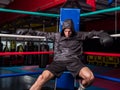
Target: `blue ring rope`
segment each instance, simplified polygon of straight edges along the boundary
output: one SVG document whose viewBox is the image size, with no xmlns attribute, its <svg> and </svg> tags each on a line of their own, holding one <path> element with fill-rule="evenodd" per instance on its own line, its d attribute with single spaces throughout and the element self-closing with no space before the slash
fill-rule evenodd
<svg viewBox="0 0 120 90">
<path fill-rule="evenodd" d="M 9 74 L 2 74 L 1 73 L 0 78 L 12 77 L 19 76 L 28 75 L 32 75 L 41 74 L 43 72 L 30 72 L 26 73 L 21 73 Z"/>
<path fill-rule="evenodd" d="M 42 72 L 43 71 L 39 72 L 34 72 L 22 73 L 10 74 L 4 74 L 0 75 L 0 78 L 13 77 L 17 76 L 30 75 L 41 74 Z M 120 79 L 118 78 L 113 78 L 108 76 L 104 76 L 96 74 L 95 75 L 94 73 L 95 77 L 108 80 L 118 82 L 120 83 Z"/>
<path fill-rule="evenodd" d="M 118 78 L 114 78 L 107 76 L 100 75 L 96 74 L 95 75 L 94 73 L 95 77 L 108 80 L 118 82 L 120 83 L 120 79 Z"/>
<path fill-rule="evenodd" d="M 28 72 L 26 73 L 22 73 L 10 74 L 4 74 L 0 75 L 0 78 L 13 77 L 17 76 L 30 75 L 41 74 L 43 72 Z M 118 82 L 120 82 L 120 79 L 119 78 L 115 78 L 107 76 L 97 75 L 99 74 L 95 74 L 94 73 L 95 77 L 108 80 Z"/>
</svg>

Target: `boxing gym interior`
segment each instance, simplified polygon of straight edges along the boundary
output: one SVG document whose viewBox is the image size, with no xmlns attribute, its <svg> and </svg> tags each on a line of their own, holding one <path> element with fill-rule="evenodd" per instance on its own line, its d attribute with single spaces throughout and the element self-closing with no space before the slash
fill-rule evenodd
<svg viewBox="0 0 120 90">
<path fill-rule="evenodd" d="M 34 31 L 39 30 L 37 31 L 52 32 L 60 32 L 61 23 L 61 18 L 67 18 L 71 17 L 72 19 L 76 20 L 75 26 L 78 26 L 78 31 L 86 31 L 86 32 L 94 30 L 98 31 L 102 30 L 108 33 L 114 40 L 112 44 L 102 45 L 99 40 L 99 37 L 95 37 L 91 39 L 85 40 L 83 44 L 83 57 L 82 62 L 92 70 L 94 74 L 95 78 L 93 84 L 89 87 L 84 90 L 120 90 L 120 0 L 0 0 L 0 90 L 27 90 L 31 87 L 38 77 L 42 72 L 53 60 L 54 53 L 53 50 L 53 43 L 52 41 L 41 36 L 35 36 L 34 33 L 28 34 L 25 35 L 22 31 Z M 74 80 L 70 73 L 70 72 L 65 71 L 59 78 L 55 78 L 46 83 L 41 90 L 76 90 L 79 86 L 77 77 Z"/>
</svg>

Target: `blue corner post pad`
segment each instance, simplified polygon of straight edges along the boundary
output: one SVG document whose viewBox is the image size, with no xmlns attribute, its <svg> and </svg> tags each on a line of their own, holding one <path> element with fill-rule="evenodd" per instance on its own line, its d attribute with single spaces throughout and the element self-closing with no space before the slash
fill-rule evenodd
<svg viewBox="0 0 120 90">
<path fill-rule="evenodd" d="M 74 90 L 74 78 L 70 72 L 64 72 L 60 77 L 56 79 L 56 87 L 61 89 L 64 90 Z"/>
<path fill-rule="evenodd" d="M 60 11 L 60 25 L 59 30 L 61 33 L 62 29 L 62 25 L 64 21 L 64 20 L 68 19 L 72 19 L 74 23 L 75 30 L 76 32 L 80 31 L 80 9 L 72 8 L 61 8 Z"/>
</svg>

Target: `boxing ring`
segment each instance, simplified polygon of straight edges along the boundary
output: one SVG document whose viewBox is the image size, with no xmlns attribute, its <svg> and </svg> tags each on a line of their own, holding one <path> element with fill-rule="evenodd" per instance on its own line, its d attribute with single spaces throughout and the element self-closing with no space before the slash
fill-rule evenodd
<svg viewBox="0 0 120 90">
<path fill-rule="evenodd" d="M 67 75 L 67 76 L 63 76 L 63 78 L 57 79 L 54 80 L 57 82 L 55 85 L 55 88 L 59 87 L 59 88 L 61 87 L 66 87 L 66 88 L 68 87 L 73 89 L 76 86 L 72 86 L 74 85 L 74 82 L 71 82 L 75 80 L 71 79 L 71 77 L 69 72 L 66 73 L 66 72 L 62 75 Z M 58 17 L 61 15 L 55 14 L 43 13 L 31 12 L 19 10 L 15 10 L 7 9 L 0 8 L 0 11 L 3 12 L 19 13 L 20 14 L 36 15 L 41 16 L 54 17 Z M 54 52 L 52 51 L 36 52 L 30 51 L 32 52 L 11 52 L 13 53 L 9 52 L 0 52 L 0 56 L 13 55 L 31 55 L 35 54 L 33 55 L 48 54 L 54 54 Z M 24 72 L 20 73 L 8 74 L 1 74 L 0 77 L 1 78 L 15 77 L 27 75 L 37 75 L 41 74 L 43 70 L 36 72 Z M 45 37 L 36 36 L 32 36 L 16 35 L 4 34 L 0 34 L 0 37 L 19 38 L 23 38 L 38 39 L 45 39 Z M 84 52 L 85 55 L 92 55 L 107 56 L 120 57 L 120 54 L 118 53 L 112 53 L 96 52 Z M 98 14 L 106 12 L 119 11 L 120 9 L 120 7 L 116 7 L 114 8 L 107 9 L 105 10 L 101 10 L 94 12 L 92 12 L 79 15 L 81 16 L 86 16 L 91 15 Z M 114 82 L 119 83 L 120 83 L 120 77 L 118 78 L 108 76 L 104 75 L 102 75 L 94 73 L 95 77 L 98 78 Z M 66 77 L 69 77 L 70 76 L 70 78 L 67 79 L 69 80 L 66 82 L 65 81 L 64 84 L 61 83 L 61 79 L 66 79 Z M 110 36 L 115 37 L 120 37 L 120 34 L 113 34 Z M 70 86 L 67 86 L 66 85 L 65 83 L 67 83 L 67 85 L 69 85 Z M 95 37 L 93 38 L 97 38 L 99 37 Z M 57 84 L 58 82 L 60 84 Z M 65 84 L 65 86 L 64 85 Z"/>
<path fill-rule="evenodd" d="M 54 52 L 52 51 L 42 51 L 40 52 L 36 51 L 38 52 L 32 51 L 30 52 L 0 52 L 0 56 L 10 55 L 14 56 L 15 55 L 33 55 L 48 54 L 54 54 Z M 1 74 L 0 77 L 1 78 L 15 77 L 27 75 L 31 76 L 32 75 L 37 75 L 41 74 L 43 70 L 41 70 L 37 72 L 24 72 L 20 73 L 8 74 Z M 85 55 L 93 55 L 98 56 L 96 55 L 101 56 L 107 56 L 120 57 L 120 54 L 118 53 L 111 53 L 97 52 L 84 52 Z M 98 78 L 111 81 L 114 82 L 120 83 L 120 78 L 118 78 L 107 76 L 94 73 L 95 77 Z M 18 35 L 14 35 L 4 34 L 0 34 L 1 37 L 7 37 L 22 38 L 46 38 L 44 37 L 34 36 L 30 36 Z M 69 79 L 71 79 L 71 77 L 69 72 L 66 73 L 66 72 L 62 75 L 64 75 L 63 78 L 58 79 L 57 81 L 55 80 L 57 83 L 60 83 L 58 84 L 56 85 L 55 87 L 57 88 L 57 85 L 59 86 L 58 87 L 61 87 L 62 86 L 63 88 L 63 84 L 61 83 L 61 79 L 66 79 L 66 77 L 70 77 L 68 80 L 71 81 L 73 81 Z M 76 86 L 72 87 L 74 86 L 70 87 L 72 84 L 73 86 L 73 82 L 69 82 L 67 85 L 71 85 L 68 87 L 73 88 Z M 113 35 L 110 36 L 114 37 L 118 37 L 119 35 L 120 34 L 117 34 Z M 65 81 L 64 85 L 66 83 Z M 95 36 L 94 38 L 96 38 Z M 64 86 L 66 87 L 68 86 Z"/>
</svg>

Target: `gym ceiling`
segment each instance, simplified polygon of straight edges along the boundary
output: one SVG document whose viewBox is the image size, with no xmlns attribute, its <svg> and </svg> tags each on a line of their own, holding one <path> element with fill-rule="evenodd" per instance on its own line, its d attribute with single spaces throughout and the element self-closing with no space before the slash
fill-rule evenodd
<svg viewBox="0 0 120 90">
<path fill-rule="evenodd" d="M 108 0 L 95 0 L 96 6 L 94 11 L 93 10 L 91 6 L 86 3 L 87 0 L 0 0 L 0 8 L 15 10 L 20 10 L 27 11 L 38 12 L 47 13 L 56 14 L 60 14 L 60 8 L 80 8 L 81 10 L 81 14 L 86 13 L 93 12 L 101 10 L 112 8 L 114 8 L 120 6 L 120 0 L 112 0 L 114 1 L 110 4 L 109 4 Z M 59 18 L 47 17 L 40 16 L 34 15 L 20 14 L 16 13 L 4 12 L 0 11 L 0 30 L 3 31 L 10 31 L 15 32 L 16 29 L 23 28 L 28 28 L 36 29 L 43 28 L 43 24 L 46 26 L 44 27 L 54 26 L 58 27 L 57 26 L 59 22 Z M 90 22 L 95 21 L 109 19 L 113 18 L 113 19 L 115 23 L 116 15 L 118 19 L 119 18 L 120 18 L 120 11 L 118 10 L 119 11 L 106 12 L 99 14 L 92 15 L 85 17 L 81 17 L 81 24 L 83 29 L 84 27 L 86 22 Z M 119 23 L 120 23 L 120 19 L 119 19 Z M 120 28 L 119 29 L 120 31 Z"/>
</svg>

